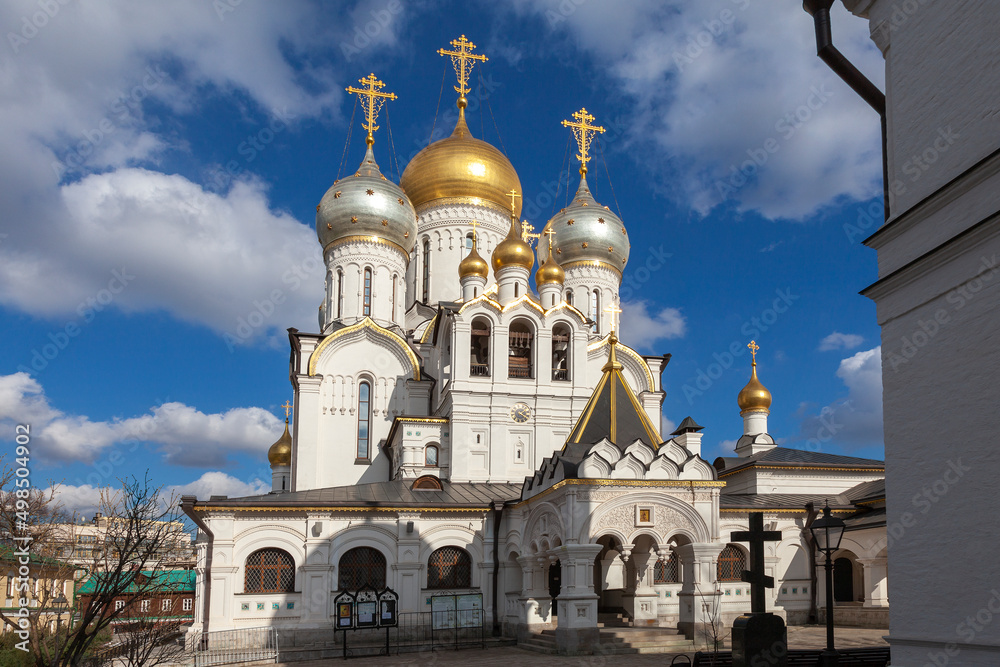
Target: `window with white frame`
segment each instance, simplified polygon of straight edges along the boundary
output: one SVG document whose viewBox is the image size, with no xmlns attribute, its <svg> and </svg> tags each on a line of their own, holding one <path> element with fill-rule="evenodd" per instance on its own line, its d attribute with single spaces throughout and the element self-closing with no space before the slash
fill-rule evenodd
<svg viewBox="0 0 1000 667">
<path fill-rule="evenodd" d="M 183 600 L 182 607 L 183 611 L 191 611 L 193 607 L 193 600 L 190 598 L 186 598 Z"/>
</svg>

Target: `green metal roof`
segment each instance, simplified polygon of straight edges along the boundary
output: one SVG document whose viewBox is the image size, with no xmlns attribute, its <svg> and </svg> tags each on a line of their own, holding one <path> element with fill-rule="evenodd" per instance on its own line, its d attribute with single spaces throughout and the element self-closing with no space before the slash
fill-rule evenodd
<svg viewBox="0 0 1000 667">
<path fill-rule="evenodd" d="M 163 571 L 140 571 L 142 576 L 153 578 L 155 582 L 155 588 L 167 592 L 182 593 L 195 591 L 196 575 L 195 570 L 165 570 Z M 107 576 L 107 573 L 98 572 L 93 575 L 77 589 L 77 595 L 93 594 L 96 590 L 97 582 L 100 578 Z M 133 593 L 138 592 L 138 587 L 135 583 L 134 578 L 135 573 L 122 573 L 122 577 L 133 577 L 125 593 Z"/>
</svg>

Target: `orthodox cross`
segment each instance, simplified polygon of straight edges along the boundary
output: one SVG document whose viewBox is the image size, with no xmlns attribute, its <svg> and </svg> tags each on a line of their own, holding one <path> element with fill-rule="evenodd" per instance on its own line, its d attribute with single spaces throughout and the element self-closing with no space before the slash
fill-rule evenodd
<svg viewBox="0 0 1000 667">
<path fill-rule="evenodd" d="M 533 233 L 534 227 L 526 221 L 521 221 L 522 231 L 522 240 L 531 245 L 531 243 L 541 237 L 541 233 Z"/>
<path fill-rule="evenodd" d="M 587 172 L 587 163 L 590 159 L 588 153 L 594 133 L 604 133 L 605 129 L 601 126 L 597 126 L 590 124 L 596 118 L 590 114 L 583 107 L 581 110 L 572 114 L 576 122 L 564 120 L 560 123 L 565 127 L 570 127 L 578 144 L 579 152 L 577 156 L 581 164 L 580 173 L 584 176 Z"/>
<path fill-rule="evenodd" d="M 614 304 L 604 309 L 605 312 L 611 313 L 611 320 L 610 325 L 611 333 L 615 333 L 617 328 L 617 315 L 623 311 Z"/>
<path fill-rule="evenodd" d="M 752 361 L 753 365 L 756 365 L 755 357 L 760 348 L 753 340 L 746 346 L 751 350 L 753 362 Z"/>
<path fill-rule="evenodd" d="M 551 257 L 551 252 L 554 239 L 554 235 L 556 234 L 556 230 L 551 228 L 543 231 L 542 234 L 548 236 L 548 244 L 549 254 Z"/>
<path fill-rule="evenodd" d="M 505 194 L 511 198 L 512 211 L 512 215 L 516 207 L 516 203 L 515 199 L 522 196 L 513 189 L 508 193 Z"/>
<path fill-rule="evenodd" d="M 290 412 L 293 406 L 290 402 L 286 400 L 286 402 L 284 405 L 278 406 L 284 408 L 286 413 L 286 420 L 287 420 L 290 414 Z"/>
<path fill-rule="evenodd" d="M 364 110 L 366 121 L 363 126 L 367 131 L 366 143 L 369 147 L 374 144 L 373 134 L 379 127 L 375 124 L 385 99 L 397 100 L 397 96 L 393 93 L 384 93 L 380 91 L 385 85 L 382 81 L 378 80 L 372 72 L 369 76 L 358 80 L 365 88 L 357 88 L 350 86 L 345 89 L 348 93 L 358 94 L 364 105 Z"/>
<path fill-rule="evenodd" d="M 471 223 L 473 231 L 473 250 L 478 251 L 477 232 L 477 227 L 478 223 L 476 219 L 473 219 Z"/>
<path fill-rule="evenodd" d="M 749 531 L 735 531 L 731 533 L 731 542 L 750 542 L 750 570 L 744 570 L 741 575 L 741 581 L 751 583 L 751 611 L 755 613 L 765 613 L 765 588 L 774 588 L 774 578 L 764 574 L 764 543 L 770 541 L 779 541 L 783 538 L 781 531 L 765 531 L 763 527 L 763 513 L 753 511 L 749 516 Z"/>
<path fill-rule="evenodd" d="M 437 51 L 440 56 L 450 56 L 458 78 L 459 85 L 454 90 L 460 94 L 459 107 L 465 108 L 465 94 L 469 92 L 468 79 L 476 61 L 484 62 L 489 59 L 484 55 L 473 54 L 472 50 L 476 48 L 475 44 L 467 40 L 464 34 L 457 40 L 453 40 L 449 43 L 457 50 L 452 51 L 441 49 Z"/>
</svg>

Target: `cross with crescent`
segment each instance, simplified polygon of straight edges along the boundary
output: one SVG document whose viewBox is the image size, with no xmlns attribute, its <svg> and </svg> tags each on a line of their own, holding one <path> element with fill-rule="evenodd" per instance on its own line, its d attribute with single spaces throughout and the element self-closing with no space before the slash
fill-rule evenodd
<svg viewBox="0 0 1000 667">
<path fill-rule="evenodd" d="M 397 100 L 397 96 L 393 93 L 384 93 L 380 90 L 386 85 L 372 73 L 358 81 L 366 88 L 356 88 L 352 86 L 347 87 L 346 91 L 353 94 L 358 94 L 364 105 L 364 110 L 366 121 L 363 126 L 367 131 L 366 143 L 369 147 L 374 144 L 373 134 L 379 127 L 375 123 L 385 99 Z"/>
<path fill-rule="evenodd" d="M 484 62 L 489 59 L 485 55 L 473 54 L 472 50 L 476 48 L 475 44 L 468 40 L 464 34 L 457 40 L 451 40 L 450 45 L 457 50 L 451 51 L 442 48 L 437 51 L 440 56 L 450 56 L 458 78 L 459 85 L 454 88 L 460 94 L 459 105 L 460 109 L 465 107 L 465 94 L 470 90 L 468 86 L 468 78 L 476 61 Z"/>
</svg>

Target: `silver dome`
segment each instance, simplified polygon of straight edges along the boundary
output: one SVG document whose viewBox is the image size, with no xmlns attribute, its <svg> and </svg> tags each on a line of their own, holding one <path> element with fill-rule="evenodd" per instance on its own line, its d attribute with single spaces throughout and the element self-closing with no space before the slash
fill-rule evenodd
<svg viewBox="0 0 1000 667">
<path fill-rule="evenodd" d="M 415 210 L 401 188 L 384 177 L 374 159 L 370 145 L 364 159 L 355 174 L 337 180 L 323 196 L 317 209 L 316 228 L 320 242 L 324 249 L 336 242 L 345 242 L 356 236 L 377 237 L 398 246 L 407 254 L 413 249 L 417 228 Z"/>
<path fill-rule="evenodd" d="M 608 208 L 600 205 L 591 194 L 585 177 L 581 177 L 580 187 L 569 206 L 559 212 L 547 223 L 545 230 L 554 229 L 553 251 L 558 262 L 564 269 L 570 269 L 575 262 L 597 262 L 613 268 L 620 274 L 626 265 L 630 250 L 630 245 L 625 227 L 620 218 Z M 548 249 L 540 243 L 540 262 L 548 255 Z"/>
</svg>

